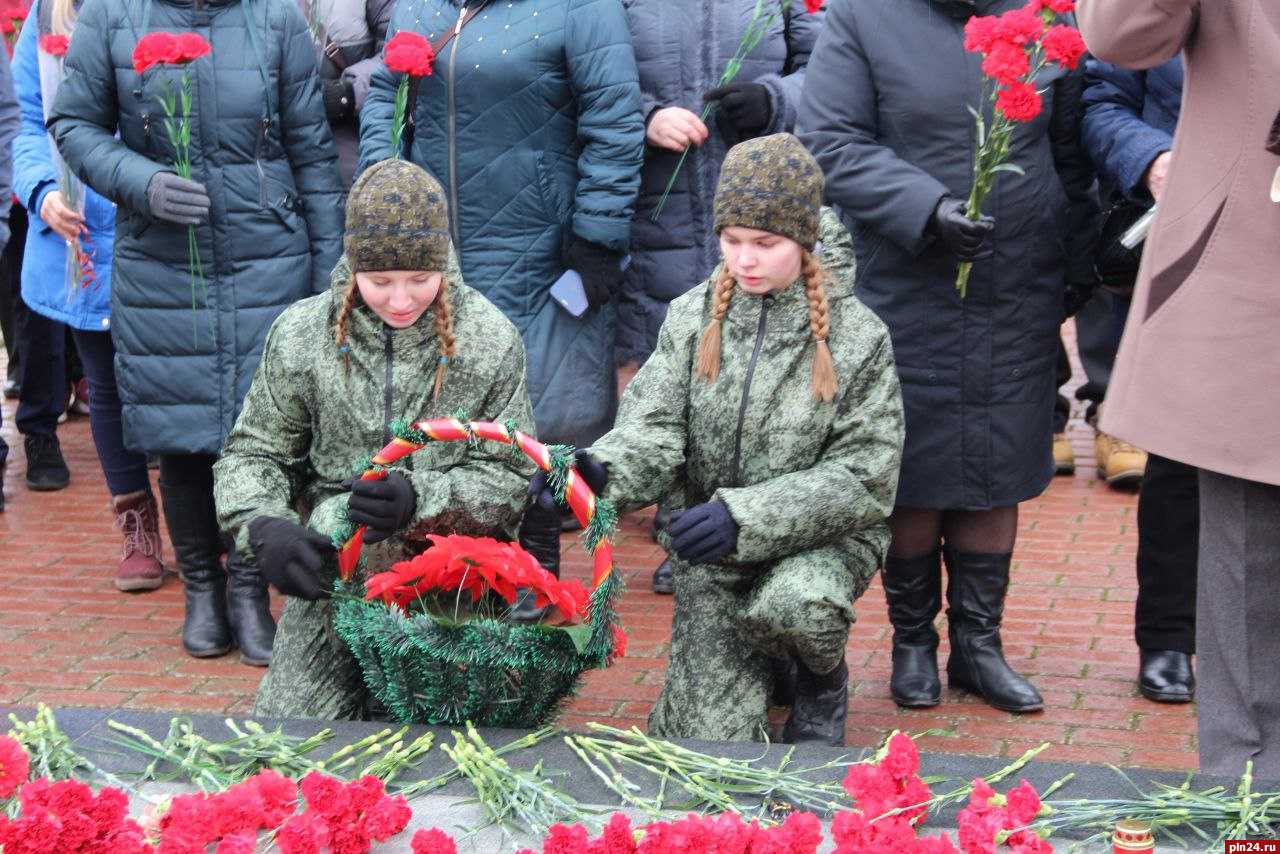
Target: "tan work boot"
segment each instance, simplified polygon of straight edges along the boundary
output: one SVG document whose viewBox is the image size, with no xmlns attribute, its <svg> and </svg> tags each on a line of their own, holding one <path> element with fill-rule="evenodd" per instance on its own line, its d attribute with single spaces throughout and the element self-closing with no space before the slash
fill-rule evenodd
<svg viewBox="0 0 1280 854">
<path fill-rule="evenodd" d="M 112 505 L 116 516 L 115 529 L 123 532 L 122 556 L 117 568 L 115 586 L 119 591 L 136 592 L 156 589 L 162 584 L 164 569 L 161 559 L 161 542 L 158 529 L 158 516 L 156 500 L 149 491 L 141 491 L 112 497 Z"/>
<path fill-rule="evenodd" d="M 1139 485 L 1144 474 L 1147 461 L 1147 452 L 1102 431 L 1097 431 L 1096 443 L 1097 471 L 1099 477 L 1105 479 L 1112 487 L 1130 487 Z"/>
<path fill-rule="evenodd" d="M 1055 464 L 1055 474 L 1064 475 L 1074 474 L 1075 468 L 1075 460 L 1074 451 L 1066 433 L 1054 433 L 1053 442 L 1053 456 Z"/>
</svg>

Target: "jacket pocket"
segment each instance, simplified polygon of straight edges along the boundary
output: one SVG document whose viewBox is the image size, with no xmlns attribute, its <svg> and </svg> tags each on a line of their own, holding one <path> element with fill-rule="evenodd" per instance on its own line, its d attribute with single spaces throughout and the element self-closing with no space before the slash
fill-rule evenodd
<svg viewBox="0 0 1280 854">
<path fill-rule="evenodd" d="M 553 172 L 546 163 L 543 152 L 538 152 L 536 156 L 536 167 L 538 182 L 538 187 L 544 211 L 548 217 L 549 221 L 562 223 L 568 220 L 571 206 L 556 189 Z"/>
</svg>

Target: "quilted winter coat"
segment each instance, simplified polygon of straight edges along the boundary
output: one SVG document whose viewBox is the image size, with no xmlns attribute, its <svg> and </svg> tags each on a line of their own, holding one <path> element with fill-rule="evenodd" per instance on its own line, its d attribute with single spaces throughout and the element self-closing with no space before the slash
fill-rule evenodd
<svg viewBox="0 0 1280 854">
<path fill-rule="evenodd" d="M 527 352 L 529 385 L 540 439 L 587 444 L 610 426 L 616 406 L 616 382 L 613 357 L 614 311 L 611 304 L 574 319 L 548 293 L 565 268 L 562 253 L 574 235 L 619 251 L 627 249 L 643 151 L 643 130 L 637 73 L 621 0 L 493 0 L 445 47 L 421 85 L 415 108 L 416 134 L 408 158 L 433 174 L 448 192 L 452 234 L 466 282 L 494 302 L 520 331 Z M 391 156 L 390 131 L 399 76 L 382 66 L 374 73 L 361 122 L 361 167 Z M 405 0 L 397 5 L 389 32 L 412 29 L 434 42 L 459 21 L 459 0 Z"/>
<path fill-rule="evenodd" d="M 721 165 L 729 147 L 711 115 L 707 122 L 709 137 L 703 145 L 690 150 L 657 222 L 652 217 L 681 154 L 646 145 L 638 202 L 631 235 L 631 259 L 618 305 L 618 362 L 643 361 L 653 351 L 669 302 L 707 278 L 721 258 L 712 229 L 712 203 Z M 703 94 L 714 87 L 754 16 L 756 0 L 624 0 L 633 39 L 646 119 L 654 110 L 675 105 L 699 114 L 704 107 Z M 780 16 L 744 61 L 735 82 L 757 82 L 767 87 L 773 109 L 772 123 L 760 135 L 791 131 L 794 127 L 806 66 L 826 12 L 809 15 L 797 0 L 784 18 Z"/>
<path fill-rule="evenodd" d="M 115 0 L 84 4 L 48 124 L 65 159 L 92 188 L 118 205 L 111 303 L 117 379 L 124 408 L 125 442 L 131 449 L 164 454 L 217 453 L 234 422 L 257 366 L 268 327 L 285 308 L 302 298 L 328 289 L 329 274 L 340 253 L 343 214 L 335 151 L 321 101 L 310 34 L 299 10 L 285 0 Z M 179 85 L 181 71 L 159 64 L 138 75 L 130 58 L 142 33 L 196 31 L 212 44 L 212 53 L 191 64 L 193 178 L 206 186 L 212 203 L 208 219 L 195 228 L 206 288 L 192 287 L 189 269 L 187 228 L 151 217 L 145 189 L 154 174 L 173 168 L 174 152 L 165 133 L 160 102 L 161 84 Z"/>
</svg>

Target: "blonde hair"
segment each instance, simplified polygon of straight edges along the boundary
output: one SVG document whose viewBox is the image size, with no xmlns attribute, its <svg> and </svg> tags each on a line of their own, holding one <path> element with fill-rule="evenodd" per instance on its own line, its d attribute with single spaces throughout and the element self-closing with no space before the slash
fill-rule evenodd
<svg viewBox="0 0 1280 854">
<path fill-rule="evenodd" d="M 457 352 L 456 336 L 453 328 L 450 302 L 448 296 L 448 278 L 442 278 L 440 289 L 432 305 L 434 310 L 433 329 L 440 342 L 440 352 L 433 390 L 433 402 L 438 401 L 446 368 Z M 349 343 L 347 339 L 347 324 L 349 315 L 359 299 L 358 283 L 352 273 L 335 326 L 335 339 L 343 358 L 345 372 L 349 376 Z"/>
<path fill-rule="evenodd" d="M 824 287 L 828 276 L 815 256 L 807 250 L 802 250 L 801 267 L 809 309 L 810 329 L 815 346 L 812 370 L 812 386 L 814 398 L 826 403 L 832 403 L 838 390 L 838 384 L 828 342 L 830 327 L 829 307 Z M 713 287 L 711 319 L 703 331 L 698 354 L 697 375 L 711 383 L 717 380 L 720 368 L 722 343 L 721 325 L 734 292 L 736 281 L 726 265 L 722 264 Z"/>
<path fill-rule="evenodd" d="M 70 36 L 78 15 L 75 6 L 75 0 L 52 0 L 50 22 L 51 33 L 58 35 Z"/>
</svg>

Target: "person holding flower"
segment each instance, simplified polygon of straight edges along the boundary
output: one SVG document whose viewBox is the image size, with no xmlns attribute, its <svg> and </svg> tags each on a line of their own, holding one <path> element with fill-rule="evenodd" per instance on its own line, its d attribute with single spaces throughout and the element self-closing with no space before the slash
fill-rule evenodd
<svg viewBox="0 0 1280 854">
<path fill-rule="evenodd" d="M 823 179 L 818 165 L 793 135 L 777 134 L 741 143 L 727 152 L 713 204 L 723 260 L 708 281 L 672 301 L 654 352 L 625 391 L 616 428 L 578 454 L 576 466 L 592 488 L 623 510 L 646 506 L 678 490 L 690 508 L 675 517 L 661 539 L 674 557 L 675 609 L 669 664 L 661 696 L 649 718 L 649 733 L 663 737 L 748 740 L 765 739 L 772 660 L 797 659 L 796 695 L 783 740 L 843 744 L 848 700 L 845 648 L 856 602 L 879 566 L 889 539 L 885 519 L 893 505 L 902 443 L 902 408 L 888 331 L 850 292 L 848 276 L 830 276 L 816 253 L 820 233 L 826 252 L 838 249 L 840 226 L 820 231 Z M 538 476 L 530 486 L 544 506 L 554 498 Z"/>
<path fill-rule="evenodd" d="M 260 687 L 254 713 L 279 717 L 360 718 L 365 714 L 365 689 L 355 657 L 334 633 L 332 600 L 325 593 L 339 572 L 332 537 L 346 519 L 369 526 L 364 539 L 372 572 L 426 549 L 429 535 L 459 533 L 510 539 L 525 504 L 525 485 L 533 467 L 499 446 L 470 450 L 465 442 L 436 442 L 409 456 L 383 480 L 353 480 L 353 467 L 389 442 L 391 420 L 448 417 L 464 408 L 469 418 L 523 426 L 532 424 L 521 340 L 514 326 L 484 297 L 464 284 L 451 256 L 446 195 L 440 184 L 422 169 L 404 160 L 388 160 L 366 169 L 353 186 L 346 208 L 345 256 L 333 271 L 331 290 L 290 307 L 272 326 L 243 410 L 214 470 L 219 518 L 242 554 L 250 557 L 287 599 L 276 639 L 276 657 Z"/>
<path fill-rule="evenodd" d="M 824 28 L 809 64 L 796 130 L 827 176 L 827 198 L 855 234 L 858 296 L 890 327 L 906 412 L 906 441 L 896 507 L 889 523 L 894 536 L 882 575 L 894 634 L 891 694 L 904 707 L 926 707 L 941 701 L 935 619 L 942 605 L 942 561 L 946 561 L 950 657 L 947 668 L 951 686 L 974 691 L 998 709 L 1022 713 L 1042 709 L 1042 697 L 1004 659 L 1000 634 L 1021 502 L 1040 495 L 1055 475 L 1051 444 L 1059 327 L 1079 291 L 1091 289 L 1096 200 L 1093 171 L 1080 139 L 1082 72 L 1054 61 L 1041 68 L 1034 83 L 1010 82 L 995 94 L 983 75 L 1019 77 L 1031 70 L 1024 46 L 1046 32 L 1045 16 L 1071 8 L 1070 0 L 831 0 Z M 968 209 L 975 178 L 975 119 L 970 109 L 981 110 L 986 128 L 993 128 L 993 103 L 1011 123 L 1005 170 L 995 171 L 981 211 Z M 984 61 L 966 41 L 966 21 L 998 14 L 1008 38 Z M 965 293 L 957 289 L 960 264 L 970 264 Z"/>
<path fill-rule="evenodd" d="M 194 657 L 218 656 L 238 646 L 244 662 L 261 666 L 269 662 L 274 631 L 266 580 L 233 548 L 223 569 L 224 542 L 214 507 L 212 466 L 249 387 L 269 325 L 285 308 L 303 297 L 327 290 L 329 272 L 340 254 L 342 188 L 320 94 L 311 36 L 301 12 L 290 5 L 259 0 L 217 0 L 193 5 L 175 0 L 104 0 L 81 9 L 48 125 L 62 155 L 79 178 L 117 206 L 111 282 L 112 330 L 126 448 L 160 457 L 160 490 L 166 524 L 187 595 L 182 646 Z"/>
</svg>

